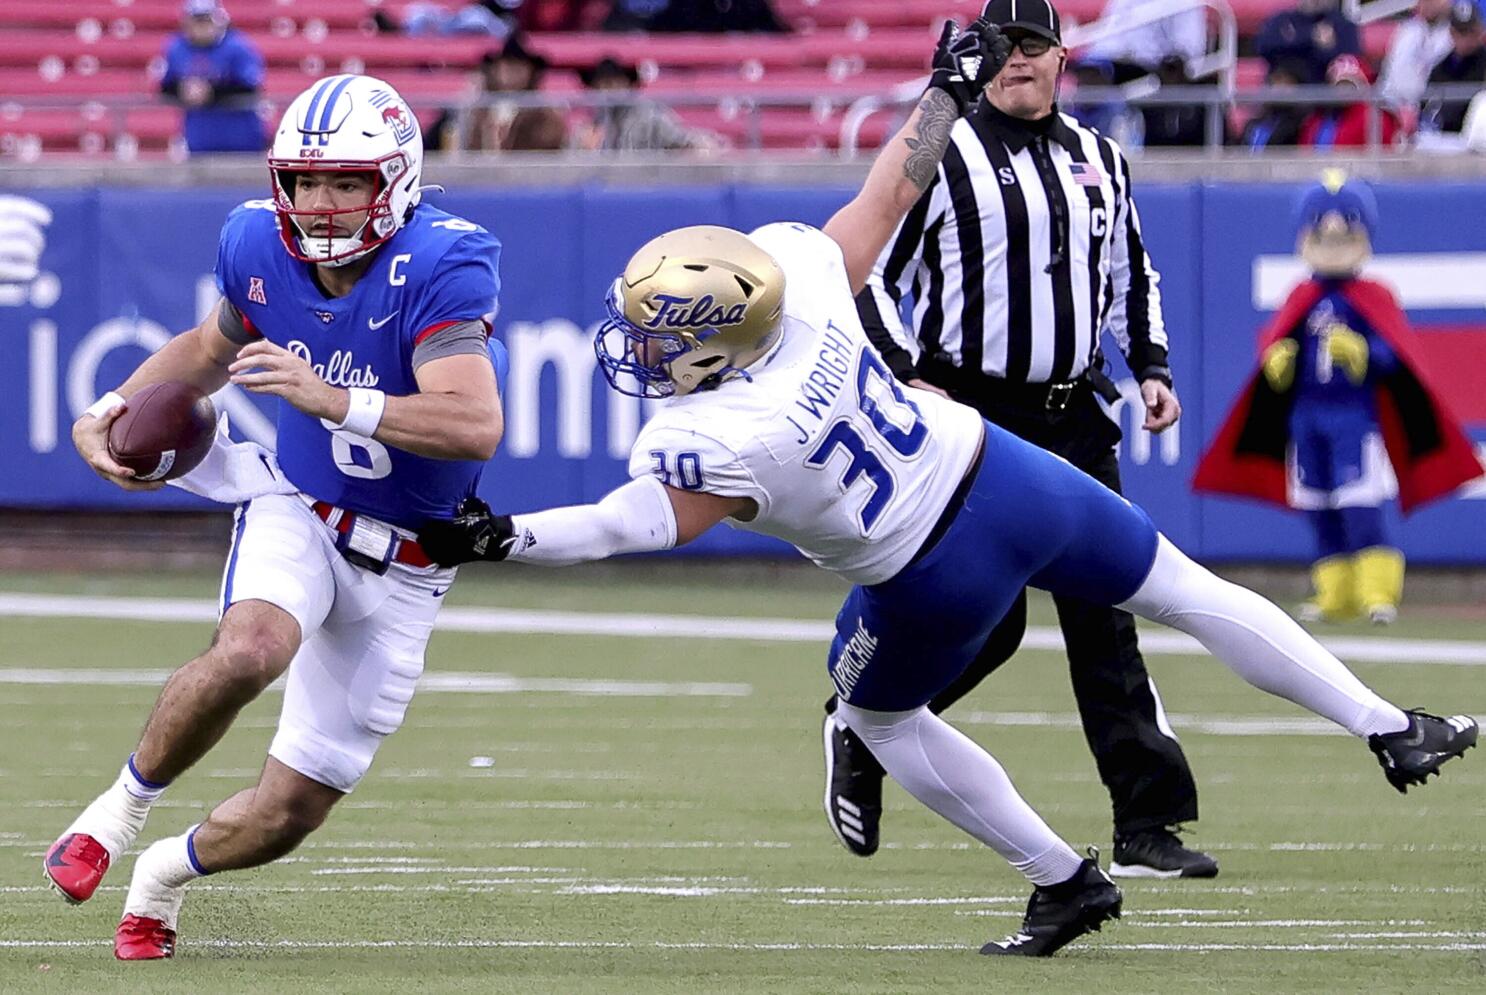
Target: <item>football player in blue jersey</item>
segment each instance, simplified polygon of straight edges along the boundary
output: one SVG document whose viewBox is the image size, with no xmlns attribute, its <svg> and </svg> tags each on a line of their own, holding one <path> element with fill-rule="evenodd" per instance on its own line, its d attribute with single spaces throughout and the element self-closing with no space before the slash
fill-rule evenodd
<svg viewBox="0 0 1486 995">
<path fill-rule="evenodd" d="M 287 671 L 282 715 L 259 781 L 217 806 L 201 824 L 146 848 L 137 861 L 114 947 L 120 960 L 171 957 L 185 886 L 200 875 L 264 864 L 293 850 L 365 774 L 381 741 L 400 726 L 422 668 L 427 638 L 453 572 L 431 563 L 409 530 L 471 495 L 504 430 L 488 324 L 496 304 L 499 242 L 481 227 L 421 203 L 422 143 L 415 117 L 393 88 L 372 77 L 344 75 L 319 81 L 289 105 L 269 157 L 273 198 L 244 204 L 230 214 L 222 230 L 216 272 L 222 299 L 200 326 L 175 338 L 79 419 L 72 433 L 78 451 L 100 475 L 125 488 L 150 488 L 107 455 L 107 430 L 139 388 L 165 380 L 187 381 L 210 393 L 229 382 L 278 399 L 277 471 L 265 455 L 266 483 L 240 505 L 222 589 L 221 618 L 208 650 L 172 674 L 119 778 L 71 824 L 45 856 L 46 875 L 67 900 L 84 902 L 137 836 L 155 799 L 220 740 L 241 708 Z"/>
</svg>

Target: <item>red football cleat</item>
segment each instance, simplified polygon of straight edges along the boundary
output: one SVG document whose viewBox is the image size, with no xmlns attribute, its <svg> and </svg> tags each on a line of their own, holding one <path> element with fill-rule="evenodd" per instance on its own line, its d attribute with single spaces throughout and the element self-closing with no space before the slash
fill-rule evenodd
<svg viewBox="0 0 1486 995">
<path fill-rule="evenodd" d="M 128 961 L 172 958 L 175 950 L 176 931 L 168 927 L 161 920 L 126 914 L 117 929 L 115 940 L 115 955 L 118 960 Z"/>
<path fill-rule="evenodd" d="M 110 857 L 106 849 L 93 837 L 85 834 L 72 833 L 62 836 L 48 851 L 44 860 L 44 873 L 54 889 L 67 901 L 74 904 L 85 902 L 94 894 L 110 864 Z"/>
</svg>

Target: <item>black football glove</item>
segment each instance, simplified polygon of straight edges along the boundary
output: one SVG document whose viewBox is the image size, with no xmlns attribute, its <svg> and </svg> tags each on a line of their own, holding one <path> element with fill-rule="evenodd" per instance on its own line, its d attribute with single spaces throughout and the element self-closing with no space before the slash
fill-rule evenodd
<svg viewBox="0 0 1486 995">
<path fill-rule="evenodd" d="M 418 533 L 418 541 L 427 555 L 440 566 L 449 567 L 478 560 L 499 561 L 506 559 L 514 545 L 515 535 L 510 515 L 494 515 L 485 502 L 474 496 L 461 501 L 452 520 L 429 520 Z"/>
<path fill-rule="evenodd" d="M 953 21 L 947 21 L 934 51 L 929 88 L 942 90 L 952 96 L 963 115 L 972 107 L 984 89 L 1002 69 L 1010 57 L 1012 49 L 1011 43 L 996 26 L 982 17 L 963 30 Z"/>
</svg>

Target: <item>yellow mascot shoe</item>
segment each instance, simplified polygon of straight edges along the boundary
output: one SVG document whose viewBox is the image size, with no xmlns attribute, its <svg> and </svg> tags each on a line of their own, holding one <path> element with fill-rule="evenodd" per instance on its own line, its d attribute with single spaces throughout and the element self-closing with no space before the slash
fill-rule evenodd
<svg viewBox="0 0 1486 995">
<path fill-rule="evenodd" d="M 1355 558 L 1357 596 L 1363 611 L 1374 624 L 1386 625 L 1396 621 L 1401 597 L 1405 568 L 1405 558 L 1399 549 L 1383 546 L 1374 546 L 1360 551 Z"/>
<path fill-rule="evenodd" d="M 1301 605 L 1298 614 L 1302 621 L 1315 621 L 1340 622 L 1353 618 L 1358 614 L 1359 604 L 1355 579 L 1355 565 L 1351 556 L 1337 555 L 1318 560 L 1312 565 L 1311 574 L 1315 594 L 1310 600 Z"/>
</svg>

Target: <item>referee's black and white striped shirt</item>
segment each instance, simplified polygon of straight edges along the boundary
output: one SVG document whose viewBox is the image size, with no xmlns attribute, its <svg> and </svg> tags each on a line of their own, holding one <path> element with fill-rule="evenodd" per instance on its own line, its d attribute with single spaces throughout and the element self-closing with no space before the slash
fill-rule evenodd
<svg viewBox="0 0 1486 995">
<path fill-rule="evenodd" d="M 1058 112 L 1035 123 L 1002 115 L 984 100 L 955 126 L 937 174 L 884 251 L 857 303 L 869 336 L 900 379 L 913 379 L 919 357 L 1019 383 L 1065 382 L 1079 378 L 1095 360 L 1102 330 L 1108 328 L 1140 381 L 1155 376 L 1170 382 L 1157 273 L 1143 245 L 1126 159 L 1116 143 Z M 904 328 L 898 307 L 905 297 L 913 297 L 912 332 Z"/>
</svg>

